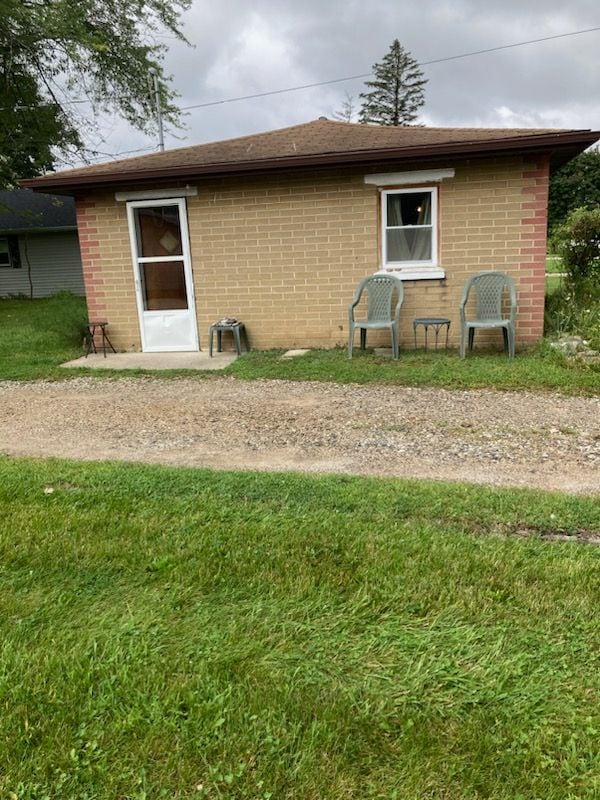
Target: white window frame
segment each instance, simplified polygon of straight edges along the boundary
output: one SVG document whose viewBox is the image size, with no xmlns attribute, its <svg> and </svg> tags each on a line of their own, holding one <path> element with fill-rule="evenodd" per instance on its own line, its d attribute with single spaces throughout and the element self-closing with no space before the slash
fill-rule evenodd
<svg viewBox="0 0 600 800">
<path fill-rule="evenodd" d="M 381 271 L 398 273 L 400 277 L 407 279 L 428 279 L 445 277 L 445 273 L 439 264 L 438 257 L 439 240 L 438 229 L 438 186 L 413 186 L 409 188 L 393 188 L 381 190 L 380 194 L 381 212 Z M 429 192 L 431 199 L 431 222 L 430 226 L 431 232 L 431 259 L 418 261 L 388 261 L 387 254 L 387 232 L 390 228 L 387 223 L 388 196 L 400 194 L 412 194 Z M 391 229 L 414 228 L 421 228 L 425 226 L 407 226 L 391 226 Z"/>
</svg>

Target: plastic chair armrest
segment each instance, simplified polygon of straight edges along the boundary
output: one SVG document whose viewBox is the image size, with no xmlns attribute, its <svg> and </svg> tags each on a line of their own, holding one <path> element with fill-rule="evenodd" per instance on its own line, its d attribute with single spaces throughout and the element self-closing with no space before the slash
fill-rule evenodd
<svg viewBox="0 0 600 800">
<path fill-rule="evenodd" d="M 394 317 L 397 322 L 399 322 L 402 304 L 403 304 L 403 298 L 400 298 L 397 303 L 395 307 L 394 313 Z"/>
</svg>

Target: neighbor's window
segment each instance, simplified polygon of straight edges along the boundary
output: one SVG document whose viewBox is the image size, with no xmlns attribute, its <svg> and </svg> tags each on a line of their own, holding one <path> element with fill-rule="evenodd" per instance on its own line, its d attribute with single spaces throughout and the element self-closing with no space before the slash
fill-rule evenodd
<svg viewBox="0 0 600 800">
<path fill-rule="evenodd" d="M 10 236 L 6 237 L 0 237 L 0 268 L 6 268 L 8 267 L 19 268 L 21 265 L 19 250 L 18 238 L 15 236 Z"/>
<path fill-rule="evenodd" d="M 409 189 L 387 190 L 382 192 L 382 265 L 384 269 L 401 269 L 407 267 L 425 268 L 437 265 L 437 192 L 435 188 Z"/>
<path fill-rule="evenodd" d="M 8 242 L 8 239 L 4 237 L 0 237 L 0 267 L 11 267 L 11 255 Z"/>
</svg>

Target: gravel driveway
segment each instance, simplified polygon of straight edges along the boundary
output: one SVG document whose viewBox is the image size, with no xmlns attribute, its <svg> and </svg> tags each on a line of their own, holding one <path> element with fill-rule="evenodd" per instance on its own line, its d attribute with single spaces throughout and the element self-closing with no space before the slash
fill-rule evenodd
<svg viewBox="0 0 600 800">
<path fill-rule="evenodd" d="M 0 451 L 13 455 L 52 456 L 80 459 L 115 459 L 177 465 L 268 470 L 295 470 L 458 480 L 497 485 L 526 486 L 588 494 L 600 491 L 600 398 L 571 398 L 553 394 L 512 393 L 487 390 L 463 391 L 271 381 L 247 382 L 221 377 L 203 380 L 124 379 L 109 381 L 84 378 L 62 382 L 0 383 Z"/>
</svg>

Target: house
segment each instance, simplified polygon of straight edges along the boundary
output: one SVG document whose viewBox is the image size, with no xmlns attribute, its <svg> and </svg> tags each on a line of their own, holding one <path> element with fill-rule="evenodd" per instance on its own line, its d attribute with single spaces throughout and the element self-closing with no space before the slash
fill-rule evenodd
<svg viewBox="0 0 600 800">
<path fill-rule="evenodd" d="M 30 297 L 45 297 L 60 291 L 67 290 L 79 295 L 85 295 L 81 258 L 79 248 L 74 200 L 70 197 L 38 194 L 28 190 L 10 191 L 0 191 L 0 296 L 24 295 Z"/>
<path fill-rule="evenodd" d="M 547 194 L 550 170 L 594 143 L 600 134 L 584 130 L 436 128 L 367 126 L 322 119 L 278 130 L 55 173 L 21 183 L 34 189 L 75 195 L 89 314 L 109 320 L 111 337 L 119 349 L 152 351 L 193 350 L 206 346 L 208 325 L 225 314 L 244 320 L 254 347 L 333 346 L 347 342 L 347 307 L 358 281 L 377 270 L 391 270 L 406 281 L 400 343 L 411 343 L 413 317 L 439 315 L 451 318 L 451 341 L 458 343 L 458 303 L 466 278 L 480 270 L 497 269 L 513 275 L 518 287 L 517 345 L 533 343 L 542 335 L 543 321 Z"/>
</svg>

